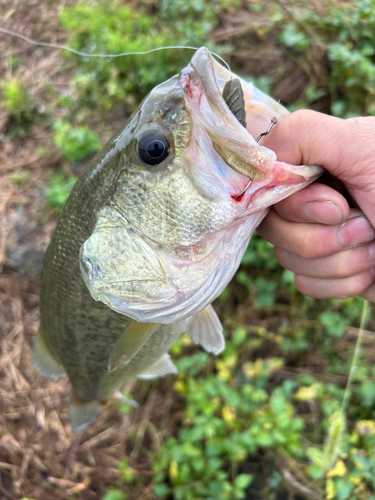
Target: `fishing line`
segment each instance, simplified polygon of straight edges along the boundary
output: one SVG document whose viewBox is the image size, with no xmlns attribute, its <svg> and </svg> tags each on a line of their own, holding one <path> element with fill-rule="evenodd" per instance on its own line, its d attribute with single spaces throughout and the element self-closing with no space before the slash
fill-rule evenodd
<svg viewBox="0 0 375 500">
<path fill-rule="evenodd" d="M 369 306 L 368 300 L 365 300 L 363 306 L 360 327 L 357 341 L 353 357 L 348 379 L 347 385 L 345 391 L 341 409 L 342 414 L 344 417 L 350 393 L 350 391 L 353 379 L 353 376 L 357 368 L 357 364 L 360 352 L 365 326 L 366 326 Z"/>
<path fill-rule="evenodd" d="M 66 50 L 80 56 L 87 57 L 107 58 L 112 58 L 125 56 L 132 55 L 143 55 L 162 50 L 175 49 L 179 49 L 198 50 L 198 47 L 186 46 L 176 46 L 160 47 L 152 49 L 145 51 L 126 52 L 115 54 L 104 54 L 88 53 L 76 50 L 65 45 L 51 43 L 34 40 L 26 36 L 16 32 L 0 27 L 0 31 L 5 33 L 22 39 L 32 45 L 42 46 L 61 49 Z M 226 66 L 229 71 L 231 71 L 229 64 L 219 55 L 215 53 L 210 51 L 211 54 L 217 58 Z"/>
</svg>

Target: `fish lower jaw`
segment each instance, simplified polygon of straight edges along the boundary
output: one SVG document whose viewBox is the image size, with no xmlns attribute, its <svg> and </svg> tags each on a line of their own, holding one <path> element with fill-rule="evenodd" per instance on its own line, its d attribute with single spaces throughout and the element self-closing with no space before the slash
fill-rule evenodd
<svg viewBox="0 0 375 500">
<path fill-rule="evenodd" d="M 304 167 L 306 166 L 297 167 L 279 162 L 277 162 L 270 175 L 265 181 L 253 181 L 243 195 L 237 197 L 232 195 L 232 199 L 246 207 L 247 215 L 269 207 L 275 204 L 316 180 L 322 173 L 321 167 Z"/>
</svg>

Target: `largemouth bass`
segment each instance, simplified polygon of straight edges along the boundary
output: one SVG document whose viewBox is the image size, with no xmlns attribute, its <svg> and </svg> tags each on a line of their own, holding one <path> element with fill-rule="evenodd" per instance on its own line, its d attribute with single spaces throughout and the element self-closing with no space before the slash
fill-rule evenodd
<svg viewBox="0 0 375 500">
<path fill-rule="evenodd" d="M 307 185 L 322 172 L 319 166 L 294 166 L 278 162 L 273 151 L 259 145 L 254 138 L 267 129 L 271 119 L 284 117 L 288 113 L 282 106 L 247 82 L 239 79 L 213 59 L 207 49 L 201 48 L 195 53 L 190 63 L 181 73 L 158 86 L 148 95 L 123 127 L 92 161 L 71 192 L 45 255 L 41 280 L 41 321 L 35 344 L 34 363 L 46 377 L 57 378 L 67 374 L 73 387 L 69 415 L 73 430 L 83 430 L 97 416 L 101 402 L 108 401 L 128 381 L 135 377 L 146 379 L 177 372 L 167 352 L 180 333 L 189 332 L 195 343 L 216 354 L 225 348 L 221 324 L 210 303 L 225 289 L 238 267 L 253 231 L 267 213 L 268 207 Z"/>
</svg>

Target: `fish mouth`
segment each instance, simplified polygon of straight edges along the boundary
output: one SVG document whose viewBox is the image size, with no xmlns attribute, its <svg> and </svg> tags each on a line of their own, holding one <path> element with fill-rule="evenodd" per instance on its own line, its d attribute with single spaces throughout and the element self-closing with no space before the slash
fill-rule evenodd
<svg viewBox="0 0 375 500">
<path fill-rule="evenodd" d="M 194 54 L 189 65 L 180 72 L 179 84 L 185 93 L 187 103 L 200 131 L 204 130 L 211 140 L 214 152 L 231 171 L 226 170 L 222 165 L 218 168 L 219 161 L 213 163 L 213 167 L 210 172 L 197 172 L 195 177 L 199 179 L 199 174 L 211 178 L 216 174 L 217 185 L 222 183 L 221 191 L 225 191 L 234 201 L 246 206 L 246 214 L 253 213 L 274 204 L 313 181 L 324 172 L 320 166 L 296 166 L 277 161 L 276 154 L 270 149 L 259 144 L 256 139 L 269 128 L 272 121 L 279 121 L 290 113 L 284 107 L 248 82 L 246 82 L 217 62 L 206 47 L 202 47 Z M 235 78 L 242 87 L 246 120 L 246 128 L 241 124 L 225 101 L 223 91 L 226 84 Z M 206 182 L 202 179 L 201 188 Z"/>
</svg>

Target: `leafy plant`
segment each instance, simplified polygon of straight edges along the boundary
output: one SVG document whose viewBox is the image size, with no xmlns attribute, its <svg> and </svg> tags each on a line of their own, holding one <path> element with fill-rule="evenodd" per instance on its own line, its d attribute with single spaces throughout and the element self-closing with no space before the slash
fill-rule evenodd
<svg viewBox="0 0 375 500">
<path fill-rule="evenodd" d="M 70 192 L 77 180 L 77 177 L 73 176 L 66 178 L 64 174 L 58 174 L 51 177 L 50 176 L 49 187 L 45 189 L 45 194 L 47 203 L 54 211 L 56 213 L 60 212 L 64 205 L 70 193 Z"/>
<path fill-rule="evenodd" d="M 213 46 L 209 39 L 208 34 L 218 21 L 217 15 L 223 8 L 238 4 L 237 0 L 229 0 L 202 2 L 194 0 L 180 3 L 169 0 L 164 0 L 158 4 L 152 4 L 158 15 L 148 15 L 150 4 L 145 1 L 140 3 L 139 8 L 135 9 L 118 1 L 106 2 L 93 1 L 88 4 L 80 4 L 65 8 L 60 17 L 63 27 L 73 33 L 68 44 L 73 48 L 90 53 L 118 54 L 128 52 L 142 52 L 161 47 L 176 45 Z M 86 103 L 94 103 L 99 108 L 109 109 L 120 104 L 129 110 L 133 109 L 140 98 L 145 96 L 154 86 L 175 74 L 188 62 L 192 54 L 190 50 L 171 49 L 158 51 L 143 55 L 129 55 L 113 58 L 79 58 L 80 71 L 76 71 L 75 81 L 81 104 Z M 78 57 L 70 55 L 75 61 Z"/>
<path fill-rule="evenodd" d="M 54 134 L 53 141 L 66 159 L 71 162 L 75 162 L 84 159 L 89 155 L 100 150 L 102 146 L 102 144 L 97 134 L 91 131 L 88 127 L 83 125 L 76 127 L 67 122 L 61 121 L 56 121 L 54 124 L 55 133 Z"/>
<path fill-rule="evenodd" d="M 355 115 L 363 115 L 375 114 L 375 70 L 373 36 L 375 25 L 374 5 L 372 0 L 363 0 L 353 3 L 348 2 L 344 3 L 334 0 L 312 5 L 301 0 L 292 0 L 287 3 L 273 1 L 261 6 L 261 19 L 255 14 L 249 29 L 261 36 L 263 44 L 270 36 L 277 39 L 285 58 L 289 58 L 302 69 L 309 80 L 297 102 L 293 104 L 292 109 L 308 106 L 323 97 L 329 99 L 332 114 L 346 118 Z M 260 23 L 264 16 L 268 16 L 268 23 Z"/>
<path fill-rule="evenodd" d="M 13 77 L 8 80 L 4 80 L 0 82 L 0 89 L 2 94 L 1 105 L 5 108 L 10 119 L 12 121 L 17 125 L 25 125 L 31 122 L 34 109 L 33 101 L 27 88 L 23 86 L 18 78 Z"/>
<path fill-rule="evenodd" d="M 109 489 L 103 498 L 103 500 L 125 500 L 127 499 L 127 495 L 122 491 L 117 489 Z"/>
</svg>

